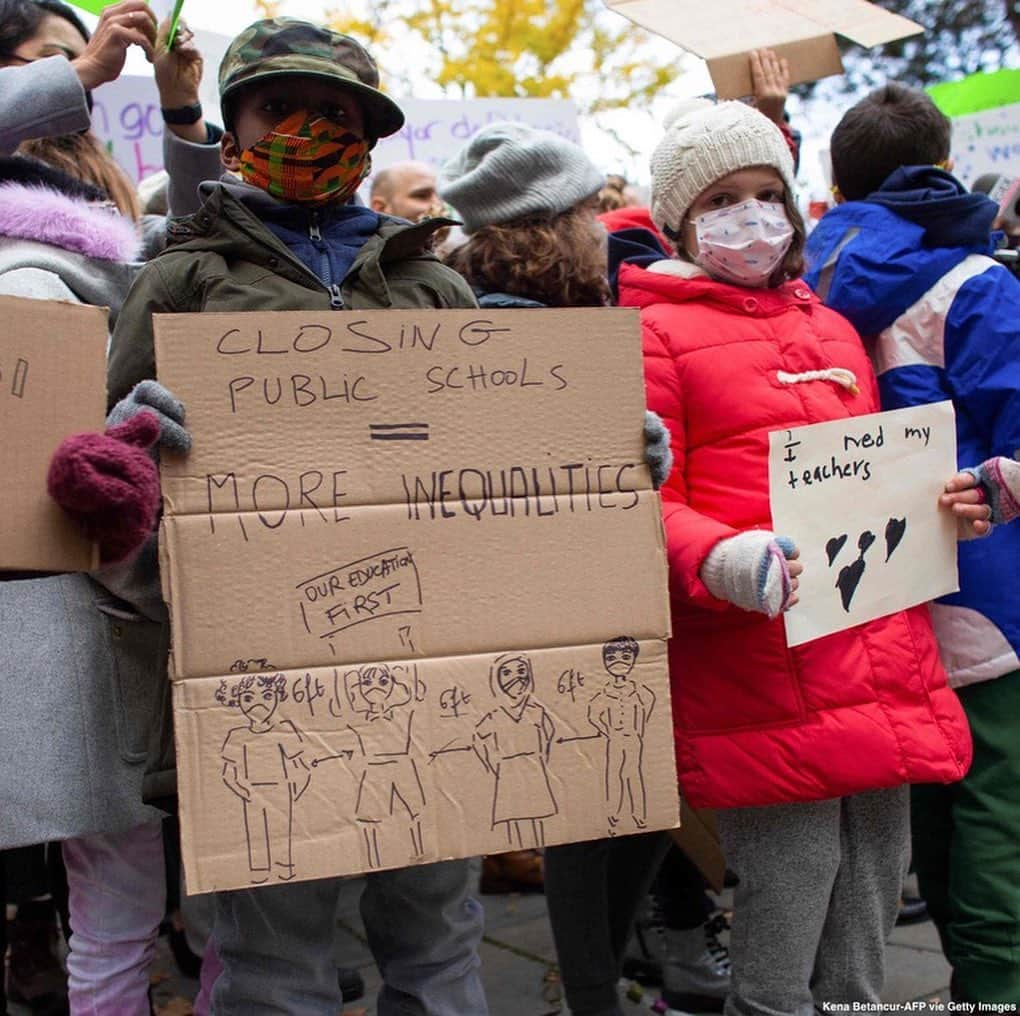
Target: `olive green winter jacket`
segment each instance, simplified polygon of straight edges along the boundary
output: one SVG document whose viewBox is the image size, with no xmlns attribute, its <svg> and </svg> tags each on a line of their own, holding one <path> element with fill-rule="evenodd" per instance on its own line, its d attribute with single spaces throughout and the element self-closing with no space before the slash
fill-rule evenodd
<svg viewBox="0 0 1020 1016">
<path fill-rule="evenodd" d="M 244 192 L 240 186 L 207 183 L 208 197 L 196 215 L 169 223 L 169 248 L 142 269 L 122 309 L 111 342 L 107 387 L 111 406 L 140 381 L 155 377 L 152 313 L 221 312 L 353 309 L 466 308 L 477 306 L 469 285 L 456 273 L 442 264 L 427 248 L 432 233 L 451 223 L 439 218 L 415 225 L 383 217 L 379 231 L 365 243 L 341 285 L 330 290 L 257 217 L 235 194 Z"/>
</svg>

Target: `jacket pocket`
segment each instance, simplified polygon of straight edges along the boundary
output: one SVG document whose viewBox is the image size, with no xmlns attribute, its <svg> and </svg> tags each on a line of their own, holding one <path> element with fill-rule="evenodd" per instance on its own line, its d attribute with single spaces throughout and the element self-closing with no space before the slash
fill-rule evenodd
<svg viewBox="0 0 1020 1016">
<path fill-rule="evenodd" d="M 170 689 L 166 673 L 168 642 L 168 626 L 135 613 L 122 601 L 105 597 L 97 600 L 96 606 L 105 621 L 107 638 L 111 659 L 110 671 L 113 684 L 114 718 L 119 753 L 124 762 L 134 764 L 146 762 L 158 747 L 169 719 L 168 705 Z"/>
</svg>

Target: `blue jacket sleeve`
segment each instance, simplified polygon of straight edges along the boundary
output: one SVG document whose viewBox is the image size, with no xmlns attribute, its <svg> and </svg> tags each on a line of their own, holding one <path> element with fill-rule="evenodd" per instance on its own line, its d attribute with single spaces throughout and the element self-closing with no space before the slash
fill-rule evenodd
<svg viewBox="0 0 1020 1016">
<path fill-rule="evenodd" d="M 977 436 L 984 444 L 985 457 L 1000 455 L 1011 457 L 1020 449 L 1020 283 L 1005 267 L 995 266 L 967 281 L 959 290 L 949 310 L 945 324 L 946 378 L 959 413 L 966 414 Z"/>
</svg>

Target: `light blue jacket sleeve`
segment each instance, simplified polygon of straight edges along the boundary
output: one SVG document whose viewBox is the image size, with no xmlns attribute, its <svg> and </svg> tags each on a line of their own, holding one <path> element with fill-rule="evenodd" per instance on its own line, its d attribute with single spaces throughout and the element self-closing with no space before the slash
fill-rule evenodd
<svg viewBox="0 0 1020 1016">
<path fill-rule="evenodd" d="M 62 56 L 54 56 L 21 66 L 0 68 L 0 155 L 11 155 L 22 141 L 36 138 L 58 136 L 87 129 L 90 125 L 90 118 L 82 84 L 68 60 Z"/>
</svg>

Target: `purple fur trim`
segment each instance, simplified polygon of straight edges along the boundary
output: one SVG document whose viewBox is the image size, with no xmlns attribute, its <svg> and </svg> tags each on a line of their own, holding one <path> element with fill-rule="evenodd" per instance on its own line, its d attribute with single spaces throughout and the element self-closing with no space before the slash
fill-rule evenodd
<svg viewBox="0 0 1020 1016">
<path fill-rule="evenodd" d="M 141 247 L 140 238 L 133 222 L 118 213 L 102 209 L 68 197 L 50 188 L 3 182 L 0 186 L 0 236 L 30 240 L 54 246 L 100 260 L 115 261 L 137 260 Z"/>
</svg>

